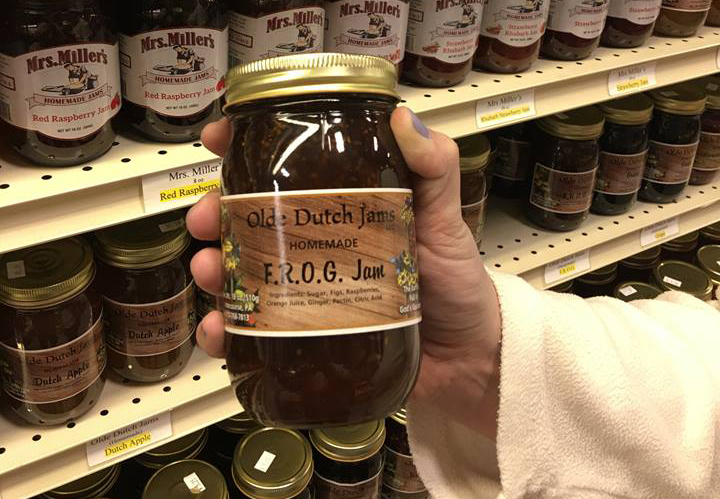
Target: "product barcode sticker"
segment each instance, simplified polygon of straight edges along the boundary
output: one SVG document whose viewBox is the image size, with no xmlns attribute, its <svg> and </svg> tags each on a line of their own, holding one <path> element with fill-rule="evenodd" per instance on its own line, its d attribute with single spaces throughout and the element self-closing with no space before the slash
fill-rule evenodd
<svg viewBox="0 0 720 499">
<path fill-rule="evenodd" d="M 670 284 L 676 287 L 681 287 L 682 285 L 682 281 L 673 278 L 669 276 L 664 276 L 663 278 L 663 282 Z"/>
<path fill-rule="evenodd" d="M 647 89 L 656 85 L 655 70 L 656 66 L 655 62 L 648 63 L 617 69 L 610 72 L 608 76 L 608 90 L 610 96 L 616 96 Z"/>
<path fill-rule="evenodd" d="M 148 175 L 142 177 L 142 188 L 145 213 L 152 213 L 169 210 L 189 205 L 200 199 L 203 195 L 213 190 L 220 189 L 221 159 L 218 159 L 203 163 Z"/>
<path fill-rule="evenodd" d="M 92 467 L 102 463 L 122 457 L 127 454 L 132 453 L 168 438 L 172 436 L 171 413 L 169 411 L 141 420 L 92 439 L 86 443 L 86 453 L 88 466 Z"/>
<path fill-rule="evenodd" d="M 590 254 L 589 249 L 563 258 L 550 263 L 545 266 L 545 283 L 550 284 L 562 279 L 566 279 L 572 276 L 586 271 L 590 269 Z"/>
<path fill-rule="evenodd" d="M 276 455 L 271 453 L 267 451 L 263 451 L 262 455 L 260 457 L 256 463 L 254 468 L 264 473 L 269 469 L 276 457 Z"/>
<path fill-rule="evenodd" d="M 6 262 L 6 267 L 7 275 L 8 279 L 14 279 L 18 278 L 25 277 L 26 273 L 25 270 L 24 261 L 21 260 L 17 261 Z"/>
<path fill-rule="evenodd" d="M 640 234 L 640 243 L 642 247 L 650 245 L 678 234 L 680 229 L 678 216 L 662 221 L 651 225 L 643 229 Z"/>
<path fill-rule="evenodd" d="M 638 292 L 637 291 L 633 286 L 631 286 L 630 284 L 619 289 L 620 293 L 624 296 L 630 296 Z"/>
<path fill-rule="evenodd" d="M 196 494 L 200 493 L 206 490 L 206 488 L 201 480 L 195 472 L 191 473 L 191 474 L 184 477 L 183 480 L 187 487 L 191 493 Z"/>
<path fill-rule="evenodd" d="M 166 233 L 177 229 L 183 226 L 185 223 L 184 218 L 176 220 L 161 224 L 158 225 L 158 227 L 162 233 Z"/>
<path fill-rule="evenodd" d="M 520 91 L 486 98 L 479 99 L 476 104 L 476 120 L 477 126 L 480 130 L 535 116 L 536 115 L 535 102 L 535 94 L 534 89 Z"/>
</svg>

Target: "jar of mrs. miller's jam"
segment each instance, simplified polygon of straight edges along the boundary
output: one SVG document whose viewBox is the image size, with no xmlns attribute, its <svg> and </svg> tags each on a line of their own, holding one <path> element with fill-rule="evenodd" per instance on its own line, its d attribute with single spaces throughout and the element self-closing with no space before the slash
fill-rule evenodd
<svg viewBox="0 0 720 499">
<path fill-rule="evenodd" d="M 424 499 L 428 497 L 428 492 L 416 470 L 410 449 L 407 432 L 407 414 L 404 408 L 386 419 L 385 463 L 382 494 L 383 499 Z"/>
<path fill-rule="evenodd" d="M 382 58 L 342 54 L 308 54 L 267 60 L 235 68 L 229 75 L 228 111 L 235 136 L 224 162 L 221 217 L 227 365 L 243 408 L 258 422 L 295 427 L 321 427 L 383 418 L 404 402 L 415 381 L 420 359 L 418 324 L 421 319 L 412 193 L 409 173 L 388 122 L 397 101 L 394 64 Z"/>
<path fill-rule="evenodd" d="M 469 228 L 477 245 L 482 241 L 482 234 L 485 224 L 488 189 L 486 178 L 486 172 L 491 151 L 489 141 L 483 134 L 478 134 L 457 140 L 460 156 L 461 196 L 461 209 L 463 219 Z"/>
<path fill-rule="evenodd" d="M 59 424 L 78 417 L 89 410 L 96 403 L 104 385 L 102 373 L 106 364 L 106 354 L 102 331 L 102 302 L 95 285 L 95 266 L 89 245 L 79 238 L 70 238 L 8 253 L 0 257 L 0 372 L 3 388 L 2 405 L 32 424 Z"/>
<path fill-rule="evenodd" d="M 709 26 L 716 26 L 714 27 L 720 26 L 720 0 L 712 0 L 708 13 L 705 24 Z"/>
<path fill-rule="evenodd" d="M 227 70 L 228 32 L 228 0 L 179 0 L 159 2 L 152 0 L 139 0 L 130 8 L 119 9 L 121 24 L 121 63 L 126 119 L 139 131 L 150 139 L 162 142 L 183 142 L 197 139 L 204 125 L 220 118 L 225 85 L 224 77 Z"/>
<path fill-rule="evenodd" d="M 531 138 L 531 130 L 533 125 L 529 123 L 521 123 L 491 131 L 488 135 L 492 144 L 493 153 L 491 157 L 490 172 L 492 176 L 491 192 L 499 196 L 513 198 L 521 197 L 527 194 L 527 183 L 532 169 Z"/>
<path fill-rule="evenodd" d="M 0 71 L 3 77 L 0 87 L 0 118 L 8 125 L 0 128 L 0 132 L 18 153 L 35 163 L 52 166 L 65 166 L 89 161 L 105 153 L 112 145 L 115 135 L 111 121 L 121 108 L 120 79 L 117 36 L 111 2 L 100 0 L 11 0 L 4 3 L 0 24 Z"/>
<path fill-rule="evenodd" d="M 661 9 L 658 16 L 655 27 L 655 33 L 662 36 L 682 37 L 693 36 L 701 26 L 705 23 L 712 0 L 663 0 Z"/>
<path fill-rule="evenodd" d="M 543 37 L 541 49 L 541 54 L 549 59 L 570 60 L 578 60 L 588 58 L 598 45 L 604 26 L 607 14 L 609 0 L 551 0 L 546 32 Z"/>
<path fill-rule="evenodd" d="M 196 321 L 194 284 L 189 267 L 191 253 L 188 249 L 190 241 L 181 212 L 171 212 L 105 229 L 95 233 L 100 285 L 104 300 L 109 367 L 126 379 L 142 382 L 160 381 L 179 373 L 186 365 L 192 352 Z"/>
<path fill-rule="evenodd" d="M 714 182 L 720 173 L 720 78 L 709 78 L 705 81 L 704 90 L 707 98 L 705 110 L 701 117 L 701 130 L 698 148 L 694 161 L 689 184 L 694 185 L 704 185 Z"/>
<path fill-rule="evenodd" d="M 601 39 L 602 44 L 609 47 L 629 48 L 639 46 L 645 43 L 651 35 L 663 0 L 609 0 L 608 15 Z"/>
<path fill-rule="evenodd" d="M 437 87 L 452 86 L 463 81 L 471 69 L 473 55 L 476 49 L 483 8 L 485 0 L 410 0 L 410 10 L 403 77 L 409 81 L 422 86 Z"/>
</svg>

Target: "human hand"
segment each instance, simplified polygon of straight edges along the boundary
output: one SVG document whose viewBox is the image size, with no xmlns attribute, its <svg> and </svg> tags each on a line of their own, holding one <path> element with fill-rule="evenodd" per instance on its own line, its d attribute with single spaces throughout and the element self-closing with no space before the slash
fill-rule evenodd
<svg viewBox="0 0 720 499">
<path fill-rule="evenodd" d="M 428 130 L 408 108 L 398 108 L 392 115 L 391 126 L 407 164 L 414 173 L 413 184 L 420 285 L 423 318 L 421 328 L 424 355 L 417 384 L 412 396 L 425 403 L 436 405 L 453 418 L 495 439 L 498 398 L 499 367 L 498 363 L 501 326 L 498 300 L 494 287 L 483 265 L 472 235 L 462 219 L 460 207 L 460 178 L 457 145 L 445 135 Z M 193 237 L 203 240 L 217 240 L 220 234 L 219 193 L 209 193 L 188 212 L 187 225 Z M 221 255 L 219 249 L 207 248 L 196 254 L 192 261 L 191 268 L 196 284 L 208 292 L 219 295 L 221 291 Z M 205 317 L 198 327 L 197 342 L 209 355 L 223 357 L 225 336 L 222 314 L 216 311 Z M 222 156 L 230 143 L 231 133 L 229 122 L 224 119 L 206 127 L 202 135 L 203 142 L 210 151 Z"/>
</svg>

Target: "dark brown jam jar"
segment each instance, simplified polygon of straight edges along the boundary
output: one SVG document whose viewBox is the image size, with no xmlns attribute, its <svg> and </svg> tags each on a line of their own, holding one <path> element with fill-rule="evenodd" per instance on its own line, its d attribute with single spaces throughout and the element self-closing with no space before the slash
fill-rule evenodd
<svg viewBox="0 0 720 499">
<path fill-rule="evenodd" d="M 584 298 L 588 298 L 596 296 L 611 296 L 613 292 L 618 273 L 618 267 L 617 262 L 613 264 L 603 267 L 579 277 L 575 279 L 574 289 L 574 293 Z"/>
<path fill-rule="evenodd" d="M 39 495 L 37 499 L 93 499 L 107 497 L 109 493 L 117 483 L 120 475 L 121 467 L 119 463 L 66 484 L 62 486 Z"/>
<path fill-rule="evenodd" d="M 570 60 L 578 60 L 588 58 L 598 45 L 607 15 L 609 0 L 550 0 L 550 7 L 547 28 L 542 40 L 541 54 L 549 59 Z"/>
<path fill-rule="evenodd" d="M 636 254 L 619 262 L 619 277 L 624 280 L 633 281 L 650 282 L 653 270 L 660 261 L 661 257 L 661 246 L 656 246 Z"/>
<path fill-rule="evenodd" d="M 414 385 L 420 361 L 419 323 L 421 318 L 412 190 L 409 172 L 388 123 L 397 101 L 394 64 L 382 58 L 346 54 L 310 54 L 265 60 L 231 70 L 227 109 L 235 136 L 224 162 L 221 217 L 227 364 L 238 398 L 250 417 L 262 423 L 301 428 L 333 426 L 382 419 L 402 404 Z"/>
<path fill-rule="evenodd" d="M 715 27 L 720 26 L 720 0 L 712 0 L 708 14 L 705 24 L 709 26 L 713 26 Z"/>
<path fill-rule="evenodd" d="M 475 68 L 498 73 L 517 73 L 529 69 L 538 57 L 542 37 L 544 33 L 549 11 L 550 0 L 537 0 L 519 3 L 513 0 L 489 0 L 484 7 L 478 44 L 473 63 Z"/>
<path fill-rule="evenodd" d="M 0 21 L 0 67 L 3 71 L 0 95 L 0 134 L 15 150 L 31 162 L 51 166 L 65 166 L 89 161 L 100 156 L 110 149 L 115 137 L 111 121 L 121 107 L 118 37 L 113 14 L 113 2 L 106 0 L 9 0 L 5 5 Z"/>
<path fill-rule="evenodd" d="M 385 464 L 383 482 L 383 496 L 390 494 L 394 497 L 411 498 L 421 499 L 428 496 L 427 490 L 416 470 L 409 445 L 407 431 L 407 414 L 405 409 L 400 410 L 386 419 Z"/>
<path fill-rule="evenodd" d="M 720 285 L 720 245 L 706 245 L 699 249 L 696 256 L 696 263 L 698 267 L 702 269 L 711 280 L 713 284 L 715 293 Z"/>
<path fill-rule="evenodd" d="M 491 157 L 490 172 L 492 176 L 491 192 L 499 196 L 509 198 L 519 198 L 527 195 L 527 185 L 532 170 L 531 133 L 532 126 L 529 122 L 505 127 L 489 132 L 488 136 L 492 144 L 493 153 Z"/>
<path fill-rule="evenodd" d="M 0 256 L 0 373 L 2 377 L 2 406 L 31 424 L 51 425 L 64 423 L 85 413 L 93 407 L 98 400 L 104 385 L 103 371 L 106 364 L 106 350 L 103 338 L 102 301 L 96 287 L 96 269 L 90 246 L 79 238 L 70 238 L 20 250 Z"/>
<path fill-rule="evenodd" d="M 473 55 L 476 50 L 483 8 L 485 0 L 410 0 L 410 9 L 403 76 L 409 82 L 428 87 L 449 87 L 462 82 L 471 70 Z"/>
<path fill-rule="evenodd" d="M 704 24 L 710 8 L 711 0 L 663 0 L 661 9 L 656 22 L 655 31 L 656 35 L 675 37 L 686 37 L 695 35 L 698 29 Z"/>
<path fill-rule="evenodd" d="M 720 222 L 716 223 L 705 227 L 700 230 L 699 243 L 700 246 L 709 245 L 716 245 L 720 244 Z"/>
<path fill-rule="evenodd" d="M 701 269 L 690 263 L 673 260 L 662 261 L 654 270 L 654 284 L 664 291 L 682 291 L 690 294 L 702 300 L 710 300 L 712 295 L 713 286 L 711 280 Z"/>
<path fill-rule="evenodd" d="M 350 497 L 356 499 L 378 499 L 381 489 L 384 460 L 384 456 L 382 451 L 386 435 L 384 421 L 376 421 L 358 425 L 328 429 L 315 429 L 310 432 L 310 439 L 313 445 L 313 454 L 315 465 L 315 475 L 314 479 L 316 499 L 342 499 Z"/>
<path fill-rule="evenodd" d="M 655 107 L 650 126 L 649 154 L 643 180 L 639 194 L 640 200 L 657 203 L 670 203 L 687 187 L 700 137 L 700 117 L 705 107 L 705 94 L 693 85 L 685 83 L 651 91 L 647 94 L 653 99 Z"/>
<path fill-rule="evenodd" d="M 540 226 L 549 230 L 568 231 L 579 227 L 588 215 L 592 199 L 595 177 L 598 169 L 599 151 L 598 139 L 602 133 L 604 120 L 603 114 L 596 107 L 586 107 L 549 116 L 537 120 L 537 135 L 534 144 L 534 169 L 527 213 L 530 220 Z"/>
<path fill-rule="evenodd" d="M 145 487 L 141 499 L 229 499 L 228 488 L 224 478 L 217 468 L 204 461 L 198 460 L 177 461 L 162 468 L 154 474 Z"/>
<path fill-rule="evenodd" d="M 648 153 L 648 124 L 652 117 L 653 104 L 651 100 L 642 94 L 636 94 L 631 96 L 603 103 L 598 106 L 605 116 L 605 124 L 603 134 L 600 140 L 600 159 L 591 208 L 594 213 L 605 215 L 617 215 L 627 212 L 635 203 L 642 180 Z"/>
<path fill-rule="evenodd" d="M 704 90 L 707 98 L 705 110 L 701 117 L 701 130 L 698 148 L 694 161 L 689 184 L 694 185 L 704 185 L 714 182 L 720 173 L 720 78 L 709 78 L 705 81 Z"/>
<path fill-rule="evenodd" d="M 136 129 L 151 140 L 163 142 L 182 142 L 196 140 L 205 125 L 221 117 L 222 100 L 225 90 L 225 74 L 228 68 L 228 0 L 137 0 L 132 7 L 119 9 L 120 17 L 124 116 Z"/>
<path fill-rule="evenodd" d="M 690 263 L 694 263 L 696 250 L 698 246 L 699 234 L 697 230 L 671 240 L 663 244 L 661 248 L 662 253 L 661 260 L 681 260 Z"/>
<path fill-rule="evenodd" d="M 305 437 L 297 431 L 281 428 L 268 427 L 259 429 L 247 435 L 235 449 L 232 466 L 232 476 L 235 487 L 233 496 L 239 499 L 314 499 L 313 489 L 310 483 L 313 476 L 313 462 L 311 446 Z"/>
<path fill-rule="evenodd" d="M 643 282 L 629 281 L 618 283 L 613 292 L 614 297 L 623 301 L 628 302 L 641 299 L 653 299 L 663 292 L 654 285 Z"/>
<path fill-rule="evenodd" d="M 95 233 L 96 254 L 98 258 L 99 283 L 104 299 L 109 368 L 126 379 L 141 382 L 159 381 L 172 377 L 185 367 L 193 350 L 196 320 L 195 303 L 195 289 L 189 267 L 191 256 L 189 249 L 190 238 L 185 228 L 183 212 L 169 212 L 163 214 L 113 227 Z"/>
<path fill-rule="evenodd" d="M 623 48 L 637 47 L 645 43 L 651 35 L 662 4 L 662 0 L 609 0 L 608 15 L 601 39 L 601 43 L 605 46 Z"/>
<path fill-rule="evenodd" d="M 479 245 L 482 239 L 482 234 L 485 223 L 488 192 L 486 178 L 486 171 L 490 155 L 490 143 L 484 135 L 478 134 L 457 140 L 460 155 L 461 191 L 461 207 L 463 219 L 469 228 L 474 238 L 475 242 Z"/>
<path fill-rule="evenodd" d="M 258 428 L 258 423 L 253 420 L 244 411 L 229 418 L 209 427 L 209 443 L 208 448 L 212 456 L 212 461 L 222 471 L 229 483 L 233 483 L 231 473 L 233 456 L 236 446 L 243 437 L 250 432 Z"/>
</svg>

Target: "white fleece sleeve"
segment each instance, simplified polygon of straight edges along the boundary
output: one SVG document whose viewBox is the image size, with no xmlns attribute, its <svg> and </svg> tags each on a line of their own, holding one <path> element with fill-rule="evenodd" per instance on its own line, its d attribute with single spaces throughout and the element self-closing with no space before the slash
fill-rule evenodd
<svg viewBox="0 0 720 499">
<path fill-rule="evenodd" d="M 720 408 L 720 314 L 717 302 L 705 303 L 679 292 L 665 293 L 656 299 L 626 303 L 610 298 L 582 299 L 576 296 L 537 291 L 516 276 L 492 274 L 500 301 L 503 324 L 500 399 L 496 453 L 503 493 L 496 480 L 492 442 L 452 421 L 435 408 L 409 404 L 410 441 L 419 473 L 435 499 L 486 499 L 504 495 L 509 499 L 546 498 L 703 499 L 720 497 Z"/>
</svg>

